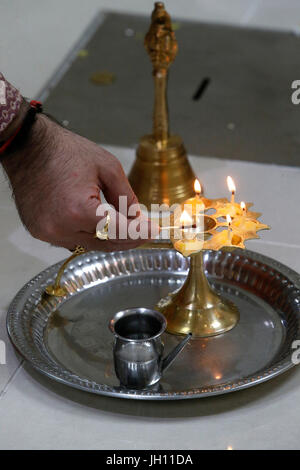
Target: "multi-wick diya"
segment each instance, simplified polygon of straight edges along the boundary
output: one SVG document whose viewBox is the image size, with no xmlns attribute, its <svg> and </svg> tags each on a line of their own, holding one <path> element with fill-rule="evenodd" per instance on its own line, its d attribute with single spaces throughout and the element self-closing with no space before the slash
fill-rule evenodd
<svg viewBox="0 0 300 470">
<path fill-rule="evenodd" d="M 249 239 L 258 238 L 257 231 L 270 228 L 257 220 L 262 214 L 248 210 L 254 204 L 242 202 L 239 204 L 235 202 L 235 196 L 236 188 L 233 180 L 229 175 L 227 182 L 231 195 L 230 203 L 226 198 L 218 199 L 208 199 L 201 196 L 201 187 L 199 182 L 195 180 L 195 197 L 186 200 L 182 205 L 183 210 L 175 212 L 173 216 L 173 223 L 170 227 L 170 238 L 175 249 L 190 259 L 190 268 L 185 282 L 178 290 L 161 299 L 156 308 L 165 315 L 167 322 L 167 332 L 175 334 L 183 334 L 192 333 L 194 337 L 205 337 L 217 335 L 230 330 L 236 325 L 239 319 L 239 312 L 236 306 L 230 301 L 222 297 L 210 286 L 205 274 L 203 254 L 205 250 L 212 250 L 245 248 L 244 242 Z"/>
</svg>

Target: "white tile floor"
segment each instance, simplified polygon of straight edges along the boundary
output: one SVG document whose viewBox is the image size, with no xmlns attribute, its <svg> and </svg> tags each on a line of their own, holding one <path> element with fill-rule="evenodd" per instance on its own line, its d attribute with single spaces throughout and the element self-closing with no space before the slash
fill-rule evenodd
<svg viewBox="0 0 300 470">
<path fill-rule="evenodd" d="M 65 391 L 62 385 L 50 383 L 43 377 L 34 372 L 21 369 L 17 375 L 10 390 L 2 399 L 0 408 L 1 434 L 0 449 L 38 449 L 42 447 L 46 449 L 155 449 L 227 449 L 228 445 L 235 449 L 274 449 L 278 448 L 291 449 L 298 447 L 299 426 L 297 416 L 299 412 L 299 401 L 300 373 L 290 372 L 285 376 L 253 389 L 216 398 L 164 403 L 137 402 L 105 398 L 101 398 L 75 390 Z"/>
<path fill-rule="evenodd" d="M 8 341 L 4 326 L 7 305 L 18 289 L 36 273 L 66 256 L 67 251 L 49 247 L 31 238 L 21 226 L 6 181 L 0 178 L 0 283 L 1 287 L 0 308 L 0 340 L 6 341 L 7 365 L 0 365 L 0 449 L 27 448 L 149 448 L 226 448 L 230 445 L 234 448 L 299 448 L 299 406 L 300 373 L 298 369 L 259 387 L 223 397 L 191 401 L 183 403 L 146 403 L 117 400 L 89 395 L 73 390 L 69 390 L 40 376 L 28 367 L 24 368 Z M 0 70 L 28 96 L 37 95 L 90 23 L 97 12 L 104 9 L 150 14 L 153 1 L 141 0 L 130 1 L 78 0 L 3 0 L 0 4 Z M 300 272 L 299 197 L 300 169 L 221 160 L 210 158 L 191 158 L 192 165 L 205 186 L 206 195 L 217 197 L 226 193 L 225 176 L 232 173 L 237 183 L 239 198 L 255 202 L 256 207 L 264 213 L 263 220 L 272 226 L 271 232 L 262 232 L 261 240 L 249 242 L 248 247 L 275 258 Z M 187 2 L 169 0 L 165 3 L 173 16 L 203 20 L 294 30 L 300 28 L 300 2 L 296 0 L 281 1 L 273 0 L 191 0 Z M 112 148 L 128 171 L 134 157 L 133 149 Z"/>
<path fill-rule="evenodd" d="M 124 449 L 129 448 L 146 449 L 171 448 L 216 448 L 225 449 L 230 445 L 234 448 L 298 448 L 299 419 L 300 406 L 297 398 L 300 387 L 300 369 L 295 370 L 267 384 L 228 396 L 177 403 L 137 403 L 101 397 L 96 397 L 73 390 L 69 390 L 40 376 L 28 367 L 21 367 L 3 329 L 6 306 L 17 290 L 36 273 L 65 256 L 67 251 L 48 247 L 30 237 L 19 224 L 13 202 L 7 198 L 6 206 L 0 207 L 0 220 L 6 222 L 0 225 L 0 245 L 1 261 L 0 282 L 3 287 L 0 308 L 0 336 L 7 344 L 7 366 L 0 365 L 0 449 L 27 448 L 88 448 Z M 205 186 L 207 196 L 220 196 L 226 193 L 225 178 L 228 173 L 234 175 L 238 188 L 237 197 L 254 202 L 256 207 L 264 211 L 263 220 L 272 226 L 272 231 L 261 232 L 261 239 L 247 243 L 249 248 L 275 258 L 300 272 L 299 216 L 294 222 L 296 231 L 287 234 L 285 227 L 289 225 L 290 217 L 300 206 L 298 186 L 300 181 L 300 169 L 222 160 L 202 157 L 191 157 L 191 163 Z M 119 158 L 127 172 L 135 155 L 133 149 L 109 148 Z M 3 181 L 0 190 L 7 195 L 8 188 Z M 294 201 L 287 208 L 283 202 Z M 26 426 L 16 426 L 16 422 L 26 423 Z M 168 437 L 172 432 L 172 440 Z"/>
</svg>

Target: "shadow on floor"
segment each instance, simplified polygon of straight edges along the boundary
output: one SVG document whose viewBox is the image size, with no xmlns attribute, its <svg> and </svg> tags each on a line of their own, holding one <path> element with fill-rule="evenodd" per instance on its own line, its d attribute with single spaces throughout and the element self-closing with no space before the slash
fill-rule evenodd
<svg viewBox="0 0 300 470">
<path fill-rule="evenodd" d="M 71 388 L 52 380 L 47 377 L 40 374 L 29 365 L 25 364 L 24 368 L 32 380 L 38 382 L 44 389 L 62 398 L 84 406 L 108 413 L 119 414 L 135 417 L 173 419 L 188 418 L 215 415 L 225 413 L 268 398 L 268 399 L 280 396 L 286 388 L 290 388 L 292 381 L 296 379 L 297 372 L 295 368 L 265 383 L 251 388 L 236 392 L 213 397 L 197 399 L 191 399 L 178 401 L 145 401 L 114 398 L 96 395 Z"/>
</svg>

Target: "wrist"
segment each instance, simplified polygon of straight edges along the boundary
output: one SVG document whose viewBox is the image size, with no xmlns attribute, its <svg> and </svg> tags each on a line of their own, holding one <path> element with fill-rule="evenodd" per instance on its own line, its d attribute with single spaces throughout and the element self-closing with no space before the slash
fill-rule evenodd
<svg viewBox="0 0 300 470">
<path fill-rule="evenodd" d="M 3 156 L 14 154 L 19 150 L 24 147 L 31 129 L 36 120 L 36 114 L 42 112 L 42 105 L 39 101 L 31 100 L 28 110 L 24 104 L 21 112 L 16 120 L 14 120 L 13 124 L 9 129 L 9 133 L 12 132 L 12 135 L 5 141 L 0 142 L 0 156 L 2 162 Z"/>
<path fill-rule="evenodd" d="M 29 176 L 28 170 L 29 170 L 44 163 L 46 153 L 42 151 L 46 145 L 52 145 L 54 136 L 53 132 L 51 131 L 52 123 L 45 115 L 38 114 L 26 137 L 26 140 L 21 148 L 18 149 L 8 155 L 4 155 L 1 162 L 10 180 L 13 187 L 15 187 L 18 182 L 25 177 Z M 20 125 L 23 123 L 20 120 Z"/>
</svg>

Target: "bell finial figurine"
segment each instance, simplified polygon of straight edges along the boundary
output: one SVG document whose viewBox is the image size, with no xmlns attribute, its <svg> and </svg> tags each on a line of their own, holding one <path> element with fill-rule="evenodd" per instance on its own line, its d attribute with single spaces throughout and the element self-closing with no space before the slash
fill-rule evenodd
<svg viewBox="0 0 300 470">
<path fill-rule="evenodd" d="M 170 205 L 181 202 L 194 194 L 193 187 L 195 176 L 188 161 L 185 149 L 181 138 L 177 135 L 169 135 L 169 127 L 167 97 L 167 89 L 168 69 L 176 57 L 178 46 L 172 27 L 170 16 L 166 11 L 162 2 L 156 2 L 152 16 L 150 28 L 145 37 L 145 47 L 150 57 L 153 67 L 153 72 L 155 91 L 153 121 L 153 134 L 142 137 L 138 148 L 135 162 L 129 175 L 129 180 L 140 202 L 150 208 L 151 204 L 166 204 Z"/>
</svg>

